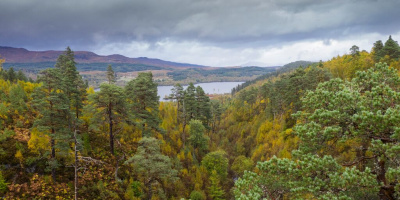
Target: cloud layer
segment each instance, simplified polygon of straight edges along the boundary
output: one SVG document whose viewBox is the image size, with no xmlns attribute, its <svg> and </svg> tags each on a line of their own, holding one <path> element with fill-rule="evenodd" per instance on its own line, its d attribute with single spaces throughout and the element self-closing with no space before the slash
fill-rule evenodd
<svg viewBox="0 0 400 200">
<path fill-rule="evenodd" d="M 117 53 L 133 57 L 141 56 L 154 57 L 175 61 L 186 62 L 216 66 L 237 65 L 254 62 L 272 65 L 278 65 L 300 59 L 307 60 L 323 60 L 346 52 L 354 43 L 363 49 L 370 50 L 372 43 L 378 39 L 386 40 L 389 34 L 400 35 L 400 12 L 398 12 L 400 1 L 394 0 L 300 0 L 296 1 L 288 0 L 166 0 L 110 0 L 106 1 L 86 0 L 53 1 L 49 0 L 1 0 L 0 5 L 2 11 L 0 15 L 0 45 L 6 46 L 25 47 L 33 50 L 56 49 L 64 49 L 67 45 L 77 50 L 90 50 L 103 54 Z"/>
</svg>

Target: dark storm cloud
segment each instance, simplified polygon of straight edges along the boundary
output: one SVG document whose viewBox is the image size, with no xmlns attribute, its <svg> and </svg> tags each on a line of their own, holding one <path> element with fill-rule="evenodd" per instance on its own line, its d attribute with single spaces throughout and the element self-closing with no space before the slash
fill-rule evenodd
<svg viewBox="0 0 400 200">
<path fill-rule="evenodd" d="M 101 43 L 112 43 L 136 41 L 142 41 L 152 43 L 167 38 L 177 41 L 194 41 L 203 42 L 217 46 L 251 46 L 272 45 L 278 43 L 309 39 L 338 39 L 357 34 L 370 33 L 390 34 L 399 32 L 400 26 L 399 13 L 400 1 L 396 0 L 302 0 L 298 1 L 290 0 L 144 0 L 101 0 L 69 0 L 65 1 L 43 0 L 1 0 L 0 5 L 0 45 L 32 47 L 33 49 L 60 48 L 70 45 L 81 49 Z"/>
</svg>

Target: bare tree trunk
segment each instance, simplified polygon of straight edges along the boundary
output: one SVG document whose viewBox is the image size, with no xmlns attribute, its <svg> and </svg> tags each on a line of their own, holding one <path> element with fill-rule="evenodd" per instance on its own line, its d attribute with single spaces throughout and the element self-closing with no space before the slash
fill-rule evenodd
<svg viewBox="0 0 400 200">
<path fill-rule="evenodd" d="M 183 133 L 182 138 L 183 148 L 185 148 L 186 140 L 185 133 L 186 135 L 185 131 L 186 123 L 186 114 L 185 103 L 183 100 L 183 123 L 182 121 L 183 125 L 182 123 L 183 127 Z"/>
<path fill-rule="evenodd" d="M 54 139 L 55 135 L 55 131 L 53 126 L 51 129 L 51 142 L 50 140 L 51 144 L 50 143 L 51 147 L 51 161 L 54 161 L 56 156 L 55 153 L 55 141 Z M 55 184 L 56 181 L 56 172 L 54 166 L 51 166 L 52 169 L 51 170 L 52 179 Z M 50 100 L 50 110 L 53 110 L 53 104 Z M 49 91 L 50 93 L 50 89 L 49 87 Z"/>
<path fill-rule="evenodd" d="M 74 168 L 74 199 L 77 200 L 78 198 L 78 191 L 77 193 L 78 185 L 78 170 L 79 162 L 78 158 L 77 141 L 77 131 L 75 128 L 74 135 L 74 141 L 75 145 L 74 146 L 75 159 Z"/>
<path fill-rule="evenodd" d="M 146 185 L 148 189 L 148 194 L 147 199 L 150 200 L 152 199 L 152 184 L 153 180 L 151 178 Z"/>
<path fill-rule="evenodd" d="M 115 180 L 117 181 L 121 180 L 118 178 L 119 165 L 119 162 L 125 158 L 125 155 L 120 156 L 122 157 L 116 159 L 116 163 L 115 176 Z"/>
<path fill-rule="evenodd" d="M 56 156 L 55 153 L 55 142 L 54 138 L 55 132 L 54 128 L 52 128 L 51 131 L 53 137 L 51 139 L 51 160 L 54 161 Z M 54 167 L 52 165 L 51 175 L 52 173 L 52 177 L 54 184 L 56 181 L 56 171 Z"/>
<path fill-rule="evenodd" d="M 377 164 L 377 168 L 378 168 L 377 172 L 377 176 L 378 182 L 382 183 L 382 185 L 379 192 L 380 199 L 385 200 L 394 200 L 394 187 L 392 186 L 387 184 L 386 176 L 385 161 L 383 160 L 379 160 Z"/>
</svg>

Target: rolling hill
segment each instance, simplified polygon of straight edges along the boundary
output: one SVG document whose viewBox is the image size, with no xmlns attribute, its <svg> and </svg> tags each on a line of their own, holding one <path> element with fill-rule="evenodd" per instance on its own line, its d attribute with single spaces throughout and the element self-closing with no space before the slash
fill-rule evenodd
<svg viewBox="0 0 400 200">
<path fill-rule="evenodd" d="M 144 57 L 134 58 L 130 58 L 122 55 L 116 54 L 104 56 L 96 54 L 92 52 L 86 51 L 75 51 L 75 61 L 80 64 L 103 63 L 119 63 L 150 66 L 161 67 L 176 68 L 174 67 L 183 68 L 190 68 L 207 67 L 205 66 L 185 63 L 181 63 L 166 61 L 158 59 Z M 0 54 L 3 59 L 4 57 L 7 63 L 16 65 L 18 63 L 49 63 L 56 62 L 58 56 L 64 52 L 51 50 L 47 51 L 30 51 L 26 49 L 22 48 L 6 47 L 0 46 Z"/>
</svg>

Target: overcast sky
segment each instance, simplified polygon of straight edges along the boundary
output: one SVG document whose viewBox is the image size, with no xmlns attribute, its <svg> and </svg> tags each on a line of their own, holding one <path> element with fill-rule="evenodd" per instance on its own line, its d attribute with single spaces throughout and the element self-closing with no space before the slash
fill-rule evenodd
<svg viewBox="0 0 400 200">
<path fill-rule="evenodd" d="M 308 60 L 312 61 L 327 60 L 335 56 L 347 53 L 352 45 L 356 45 L 365 50 L 370 51 L 373 43 L 377 40 L 386 41 L 390 34 L 394 40 L 400 40 L 400 0 L 394 0 L 100 0 L 0 0 L 0 46 L 24 47 L 30 50 L 64 50 L 67 45 L 74 50 L 89 50 L 101 55 L 120 54 L 130 57 L 150 57 L 173 61 L 215 66 L 234 66 L 250 64 L 265 66 L 281 65 L 298 60 Z"/>
</svg>

